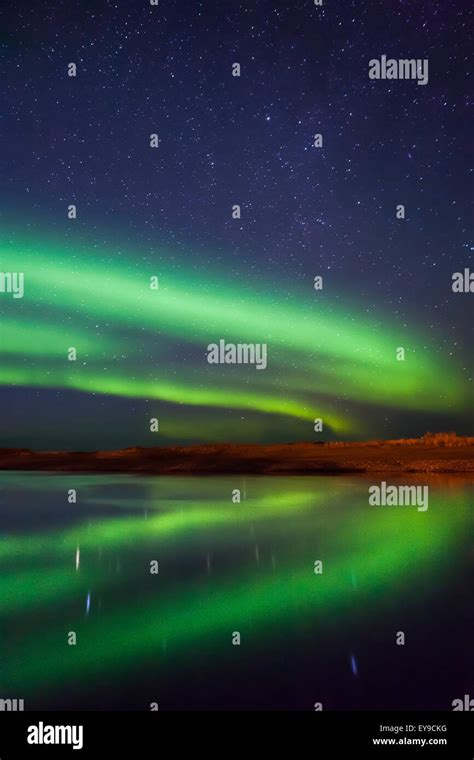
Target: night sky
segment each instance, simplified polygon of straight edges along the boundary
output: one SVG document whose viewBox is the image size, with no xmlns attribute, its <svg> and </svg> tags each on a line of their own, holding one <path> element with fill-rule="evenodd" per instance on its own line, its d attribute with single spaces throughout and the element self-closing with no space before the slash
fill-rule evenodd
<svg viewBox="0 0 474 760">
<path fill-rule="evenodd" d="M 3 104 L 1 111 L 0 272 L 24 273 L 24 298 L 0 291 L 0 445 L 40 448 L 92 449 L 194 442 L 323 440 L 406 437 L 438 429 L 472 434 L 472 293 L 453 293 L 452 275 L 472 265 L 469 97 L 469 2 L 326 0 L 317 8 L 312 0 L 232 2 L 170 0 L 122 2 L 4 2 L 0 15 Z M 268 344 L 268 367 L 260 372 L 252 365 L 211 365 L 206 360 L 207 345 L 220 341 Z M 369 60 L 383 56 L 429 60 L 429 81 L 369 79 Z M 398 204 L 405 205 L 405 220 L 395 217 Z M 150 418 L 159 419 L 159 432 L 150 432 Z M 76 205 L 77 219 L 67 218 L 70 204 Z M 314 432 L 314 419 L 322 418 L 323 431 Z M 77 76 L 68 76 L 68 64 L 76 63 Z M 323 147 L 314 147 L 314 135 L 322 134 Z M 150 277 L 159 277 L 158 290 L 150 289 Z M 77 361 L 67 360 L 70 347 L 76 348 Z M 313 288 L 317 276 L 323 277 L 323 290 Z M 241 218 L 232 218 L 233 205 L 241 207 Z M 151 134 L 158 134 L 158 148 L 150 147 Z M 235 62 L 241 65 L 240 77 L 231 75 Z M 405 348 L 405 361 L 396 359 L 399 347 Z"/>
</svg>

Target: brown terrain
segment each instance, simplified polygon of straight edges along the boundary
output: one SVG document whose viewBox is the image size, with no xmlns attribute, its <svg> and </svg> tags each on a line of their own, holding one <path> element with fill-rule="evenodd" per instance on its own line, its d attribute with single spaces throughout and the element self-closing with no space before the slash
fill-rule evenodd
<svg viewBox="0 0 474 760">
<path fill-rule="evenodd" d="M 275 475 L 331 474 L 375 472 L 398 473 L 474 473 L 474 438 L 458 437 L 454 434 L 427 434 L 419 439 L 405 439 L 388 441 L 309 443 L 296 443 L 265 445 L 249 444 L 226 444 L 147 448 L 136 447 L 113 451 L 79 452 L 49 451 L 36 452 L 26 449 L 0 449 L 0 470 L 39 470 L 63 472 L 118 472 L 154 474 L 216 474 L 239 473 Z"/>
</svg>

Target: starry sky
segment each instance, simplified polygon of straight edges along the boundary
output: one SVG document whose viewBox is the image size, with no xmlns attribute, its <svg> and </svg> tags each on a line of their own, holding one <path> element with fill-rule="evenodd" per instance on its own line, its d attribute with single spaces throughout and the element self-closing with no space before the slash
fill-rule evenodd
<svg viewBox="0 0 474 760">
<path fill-rule="evenodd" d="M 312 0 L 159 2 L 98 0 L 94 2 L 5 2 L 0 13 L 3 106 L 1 115 L 0 272 L 24 272 L 24 298 L 0 292 L 0 445 L 39 448 L 87 449 L 229 441 L 256 442 L 407 437 L 438 429 L 471 434 L 472 294 L 452 293 L 452 275 L 470 265 L 472 250 L 468 61 L 470 16 L 468 0 L 441 3 L 401 0 L 326 0 L 317 8 Z M 268 344 L 268 368 L 207 364 L 207 345 L 220 340 Z M 412 80 L 370 80 L 368 60 L 381 57 L 429 59 L 429 82 L 425 87 Z M 395 218 L 398 204 L 405 205 L 405 219 Z M 150 418 L 159 419 L 159 431 L 150 432 Z M 67 361 L 70 346 L 77 350 L 77 361 Z M 67 218 L 70 204 L 76 205 L 77 219 Z M 323 290 L 313 289 L 316 276 L 323 277 Z M 314 148 L 314 134 L 322 134 L 323 146 Z M 150 147 L 150 134 L 158 134 L 158 148 Z M 159 289 L 150 289 L 150 277 L 159 277 Z M 231 216 L 235 203 L 241 207 L 241 219 Z M 68 64 L 76 63 L 77 76 L 68 76 Z M 397 361 L 397 348 L 405 348 L 405 361 Z M 323 431 L 313 431 L 317 417 L 323 420 Z M 240 63 L 240 77 L 231 75 L 234 63 Z"/>
</svg>

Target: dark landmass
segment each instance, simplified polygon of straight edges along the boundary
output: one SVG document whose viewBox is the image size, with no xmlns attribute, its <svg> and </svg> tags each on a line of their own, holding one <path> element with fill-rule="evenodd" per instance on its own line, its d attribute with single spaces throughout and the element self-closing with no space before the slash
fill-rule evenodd
<svg viewBox="0 0 474 760">
<path fill-rule="evenodd" d="M 269 475 L 334 474 L 376 472 L 391 473 L 474 473 L 474 438 L 461 438 L 451 434 L 429 434 L 420 439 L 406 439 L 398 441 L 372 441 L 360 443 L 296 443 L 267 445 L 226 444 L 147 448 L 136 447 L 113 451 L 79 452 L 63 452 L 59 451 L 35 452 L 25 449 L 0 449 L 0 470 L 37 470 L 41 471 L 110 473 L 115 472 L 164 475 L 189 474 L 200 475 L 240 473 Z"/>
</svg>

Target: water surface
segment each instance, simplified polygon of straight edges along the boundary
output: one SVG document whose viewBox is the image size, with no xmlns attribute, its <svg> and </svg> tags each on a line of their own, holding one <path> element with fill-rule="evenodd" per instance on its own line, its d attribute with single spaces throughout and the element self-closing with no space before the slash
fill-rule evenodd
<svg viewBox="0 0 474 760">
<path fill-rule="evenodd" d="M 369 507 L 368 487 L 381 479 L 354 477 L 133 477 L 125 475 L 66 475 L 10 472 L 0 474 L 0 698 L 24 698 L 26 709 L 149 709 L 152 702 L 162 709 L 313 709 L 316 702 L 325 709 L 451 709 L 452 700 L 473 691 L 473 545 L 472 486 L 459 477 L 385 478 L 386 482 L 429 485 L 429 509 L 422 513 L 415 507 Z M 68 503 L 69 488 L 77 491 L 77 503 Z M 405 637 L 404 647 L 396 644 L 401 632 Z M 322 572 L 315 572 L 316 562 L 322 562 Z"/>
</svg>

